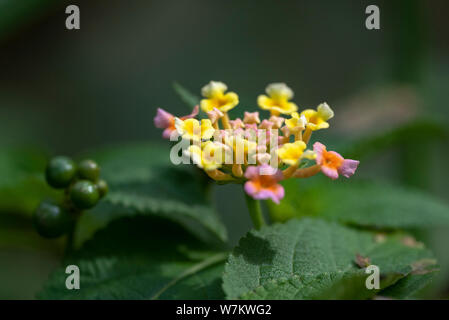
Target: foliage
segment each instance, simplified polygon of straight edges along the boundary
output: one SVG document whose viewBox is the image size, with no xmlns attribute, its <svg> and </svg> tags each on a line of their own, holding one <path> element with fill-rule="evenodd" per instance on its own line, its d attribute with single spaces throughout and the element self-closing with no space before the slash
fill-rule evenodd
<svg viewBox="0 0 449 320">
<path fill-rule="evenodd" d="M 113 220 L 123 216 L 146 215 L 165 217 L 182 225 L 198 237 L 204 240 L 215 242 L 222 242 L 226 240 L 226 230 L 220 221 L 207 196 L 209 187 L 204 177 L 187 166 L 176 167 L 170 164 L 168 148 L 147 144 L 137 144 L 116 149 L 108 148 L 104 151 L 98 151 L 90 156 L 97 159 L 102 168 L 102 175 L 110 186 L 110 191 L 101 204 L 80 220 L 79 232 L 83 232 L 103 226 Z M 79 236 L 85 238 L 85 234 Z"/>
<path fill-rule="evenodd" d="M 441 141 L 448 138 L 448 132 L 445 126 L 439 122 L 431 120 L 422 119 L 407 123 L 401 126 L 385 132 L 372 136 L 365 137 L 357 140 L 352 143 L 342 147 L 346 156 L 354 158 L 361 159 L 374 155 L 393 147 L 400 147 L 409 144 L 410 142 L 415 143 L 422 141 L 426 142 Z"/>
<path fill-rule="evenodd" d="M 409 247 L 401 243 L 400 236 L 393 235 L 381 240 L 377 239 L 374 234 L 355 230 L 333 223 L 329 223 L 319 220 L 301 219 L 303 220 L 292 220 L 285 224 L 279 224 L 264 228 L 260 231 L 252 231 L 240 241 L 239 246 L 234 249 L 225 268 L 224 289 L 229 299 L 299 299 L 332 298 L 360 299 L 374 296 L 379 291 L 366 289 L 364 285 L 364 271 L 355 263 L 357 254 L 369 259 L 371 264 L 378 266 L 384 279 L 379 290 L 385 289 L 396 281 L 413 273 L 413 265 L 425 259 L 433 259 L 429 251 L 419 247 Z M 355 283 L 359 283 L 359 291 L 351 291 Z M 333 293 L 331 288 L 337 288 Z"/>
<path fill-rule="evenodd" d="M 401 187 L 378 182 L 360 181 L 353 180 L 336 182 L 326 178 L 317 177 L 313 182 L 303 183 L 297 180 L 285 181 L 286 196 L 279 206 L 269 203 L 271 218 L 276 221 L 285 221 L 293 217 L 311 216 L 320 217 L 330 220 L 365 227 L 389 229 L 396 228 L 416 228 L 433 227 L 441 225 L 449 226 L 449 206 L 440 200 L 421 192 Z"/>
<path fill-rule="evenodd" d="M 18 147 L 4 147 L 0 153 L 0 176 L 2 177 L 0 181 L 0 211 L 5 212 L 16 212 L 26 215 L 30 215 L 39 202 L 41 198 L 55 194 L 51 190 L 45 183 L 43 174 L 47 159 L 47 154 L 40 150 L 34 148 Z"/>
<path fill-rule="evenodd" d="M 202 172 L 189 166 L 175 166 L 170 164 L 168 147 L 146 143 L 101 148 L 79 156 L 94 159 L 101 166 L 101 176 L 109 183 L 109 193 L 97 207 L 84 213 L 77 223 L 76 236 L 77 249 L 67 253 L 61 266 L 55 270 L 38 296 L 43 299 L 370 299 L 379 296 L 401 299 L 413 298 L 432 281 L 439 268 L 436 259 L 424 244 L 409 235 L 409 230 L 421 230 L 449 224 L 449 208 L 444 202 L 420 191 L 375 181 L 348 181 L 330 182 L 328 178 L 314 177 L 307 185 L 296 179 L 283 182 L 286 195 L 279 205 L 267 201 L 273 224 L 248 232 L 229 253 L 225 227 L 210 200 L 211 187 Z M 0 212 L 20 213 L 25 218 L 41 197 L 53 195 L 44 185 L 43 173 L 47 157 L 45 153 L 20 150 L 5 150 L 0 156 L 0 171 L 4 177 L 0 184 Z M 369 155 L 401 142 L 412 132 L 399 130 L 391 133 L 399 138 L 373 138 L 373 146 L 368 142 L 356 144 L 346 150 L 353 157 Z M 379 267 L 381 275 L 381 289 L 368 290 L 365 285 L 368 274 L 359 259 Z M 70 264 L 79 266 L 82 276 L 80 290 L 67 290 L 65 267 Z M 190 109 L 199 99 L 179 85 L 175 85 L 177 92 Z M 434 128 L 419 125 L 419 130 Z M 11 239 L 13 234 L 1 231 Z"/>
<path fill-rule="evenodd" d="M 145 217 L 123 218 L 110 224 L 106 229 L 99 232 L 80 251 L 69 257 L 64 261 L 63 266 L 73 264 L 79 266 L 82 273 L 81 289 L 77 290 L 67 290 L 65 286 L 66 277 L 65 268 L 61 268 L 55 271 L 39 297 L 45 299 L 218 299 L 223 297 L 220 281 L 225 255 L 219 251 L 215 252 L 205 246 L 177 226 L 166 222 Z"/>
</svg>

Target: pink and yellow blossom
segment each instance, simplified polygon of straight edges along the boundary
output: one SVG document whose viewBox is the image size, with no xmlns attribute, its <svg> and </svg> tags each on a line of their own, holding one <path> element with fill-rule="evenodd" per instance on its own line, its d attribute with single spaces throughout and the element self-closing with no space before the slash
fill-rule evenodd
<svg viewBox="0 0 449 320">
<path fill-rule="evenodd" d="M 183 139 L 195 141 L 208 140 L 213 136 L 215 130 L 212 126 L 211 120 L 207 119 L 202 119 L 201 122 L 196 119 L 191 119 L 191 118 L 184 120 L 175 117 L 175 127 L 179 135 L 181 135 Z"/>
<path fill-rule="evenodd" d="M 233 130 L 236 130 L 240 128 L 244 128 L 245 126 L 244 122 L 239 118 L 234 119 L 236 120 L 230 120 L 229 122 Z"/>
<path fill-rule="evenodd" d="M 265 118 L 259 126 L 260 130 L 261 129 L 271 130 L 273 128 L 274 124 L 274 123 L 266 119 Z"/>
<path fill-rule="evenodd" d="M 288 165 L 296 165 L 300 160 L 307 146 L 306 145 L 303 141 L 296 141 L 293 143 L 287 143 L 277 150 L 277 154 L 283 163 L 287 164 Z"/>
<path fill-rule="evenodd" d="M 176 131 L 175 122 L 175 116 L 174 116 L 161 108 L 157 108 L 157 113 L 154 119 L 154 123 L 157 128 L 164 129 L 163 134 L 163 138 L 168 139 L 169 139 L 172 133 Z M 181 120 L 185 120 L 190 118 L 194 118 L 198 113 L 199 109 L 199 105 L 195 106 L 191 114 L 181 117 L 180 118 Z"/>
<path fill-rule="evenodd" d="M 317 108 L 317 110 L 307 109 L 301 112 L 301 116 L 305 116 L 304 117 L 307 123 L 307 128 L 313 131 L 319 130 L 321 129 L 325 129 L 329 127 L 329 123 L 327 121 L 333 117 L 334 113 L 327 103 L 321 103 Z"/>
<path fill-rule="evenodd" d="M 230 119 L 227 112 L 238 104 L 238 95 L 232 92 L 227 92 L 227 86 L 221 82 L 212 81 L 202 88 L 202 94 L 205 98 L 200 103 L 202 110 L 206 112 L 209 119 L 194 119 L 198 112 L 198 106 L 193 110 L 192 114 L 179 118 L 159 108 L 154 121 L 156 127 L 164 129 L 163 137 L 168 138 L 175 132 L 185 140 L 188 140 L 188 145 L 184 153 L 213 180 L 222 183 L 232 183 L 243 184 L 245 192 L 250 196 L 246 199 L 271 199 L 277 203 L 284 197 L 284 190 L 278 181 L 295 178 L 308 178 L 320 172 L 335 180 L 341 175 L 348 178 L 354 174 L 358 166 L 359 161 L 344 158 L 336 152 L 326 150 L 325 146 L 318 142 L 313 145 L 313 150 L 306 149 L 313 131 L 329 128 L 328 120 L 334 116 L 332 109 L 325 103 L 320 104 L 316 110 L 308 109 L 298 113 L 296 104 L 291 101 L 294 92 L 284 83 L 269 84 L 266 89 L 267 95 L 258 96 L 257 102 L 262 109 L 269 110 L 271 114 L 268 119 L 261 119 L 259 112 L 244 111 L 243 118 Z M 315 160 L 313 165 L 303 159 Z M 282 171 L 275 167 L 282 165 Z"/>
<path fill-rule="evenodd" d="M 243 122 L 246 124 L 258 124 L 260 123 L 259 112 L 246 112 L 245 110 L 244 115 L 244 117 Z"/>
<path fill-rule="evenodd" d="M 291 118 L 285 120 L 285 124 L 289 130 L 293 133 L 304 130 L 306 126 L 307 122 L 306 117 L 303 115 L 300 116 L 297 112 L 295 112 L 291 114 Z"/>
<path fill-rule="evenodd" d="M 278 182 L 283 179 L 282 172 L 266 164 L 259 166 L 250 166 L 246 169 L 244 177 L 249 180 L 245 183 L 244 188 L 245 192 L 253 198 L 259 200 L 272 199 L 275 203 L 279 204 L 280 200 L 284 197 L 284 189 Z"/>
<path fill-rule="evenodd" d="M 224 115 L 219 109 L 215 108 L 212 110 L 207 112 L 207 114 L 213 125 L 214 124 L 218 121 L 218 120 L 224 116 Z"/>
<path fill-rule="evenodd" d="M 227 89 L 227 85 L 222 82 L 212 81 L 202 88 L 202 95 L 206 98 L 201 100 L 200 104 L 203 111 L 206 112 L 212 111 L 215 107 L 222 112 L 227 112 L 233 108 L 239 103 L 239 99 L 236 93 L 232 92 L 224 93 Z"/>
<path fill-rule="evenodd" d="M 201 147 L 197 145 L 193 145 L 189 146 L 185 152 L 199 168 L 203 168 L 204 170 L 209 171 L 214 170 L 221 167 L 225 160 L 226 152 L 229 152 L 229 148 L 225 145 L 218 142 L 206 141 L 201 144 Z"/>
<path fill-rule="evenodd" d="M 285 120 L 285 118 L 272 115 L 268 120 L 273 123 L 273 127 L 274 129 L 278 129 L 281 128 Z"/>
<path fill-rule="evenodd" d="M 280 114 L 290 114 L 298 109 L 297 105 L 289 100 L 293 98 L 294 94 L 292 90 L 284 83 L 272 83 L 266 87 L 266 91 L 267 95 L 259 95 L 258 99 L 258 103 L 259 107 L 265 110 L 270 110 L 271 114 L 276 116 Z"/>
<path fill-rule="evenodd" d="M 358 160 L 345 159 L 338 153 L 334 151 L 327 151 L 325 146 L 317 141 L 313 147 L 316 154 L 316 163 L 321 166 L 321 171 L 327 176 L 332 179 L 337 179 L 340 174 L 347 178 L 351 177 L 355 172 L 358 166 L 359 162 Z"/>
</svg>

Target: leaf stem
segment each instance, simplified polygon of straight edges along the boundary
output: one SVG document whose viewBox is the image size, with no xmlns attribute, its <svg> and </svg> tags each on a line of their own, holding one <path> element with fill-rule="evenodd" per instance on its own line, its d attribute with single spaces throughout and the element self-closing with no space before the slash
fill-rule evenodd
<svg viewBox="0 0 449 320">
<path fill-rule="evenodd" d="M 266 224 L 262 213 L 260 202 L 260 200 L 256 200 L 254 199 L 245 192 L 244 192 L 246 203 L 254 226 L 256 230 L 258 230 L 263 226 Z"/>
</svg>

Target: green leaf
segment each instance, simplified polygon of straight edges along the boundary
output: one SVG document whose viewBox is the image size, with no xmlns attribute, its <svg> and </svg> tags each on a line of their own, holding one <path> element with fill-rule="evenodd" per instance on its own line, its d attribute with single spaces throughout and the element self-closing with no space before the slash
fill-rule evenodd
<svg viewBox="0 0 449 320">
<path fill-rule="evenodd" d="M 4 147 L 0 152 L 0 211 L 14 213 L 20 213 L 29 215 L 43 198 L 56 194 L 45 184 L 43 171 L 44 172 L 47 160 L 47 154 L 35 148 L 20 148 Z"/>
<path fill-rule="evenodd" d="M 339 148 L 338 148 L 346 158 L 359 159 L 359 160 L 393 147 L 400 147 L 413 141 L 414 142 L 420 141 L 429 142 L 446 139 L 448 136 L 448 132 L 445 126 L 436 121 L 428 120 L 417 120 L 383 133 L 376 135 L 362 138 L 352 143 L 346 143 Z"/>
<path fill-rule="evenodd" d="M 75 252 L 63 262 L 62 267 L 54 272 L 38 297 L 42 299 L 220 299 L 224 297 L 221 287 L 221 278 L 227 253 L 206 249 L 204 245 L 176 225 L 163 220 L 146 217 L 122 218 L 112 223 L 105 229 L 100 231 L 78 251 Z M 68 275 L 64 272 L 67 265 L 75 265 L 79 267 L 80 275 L 80 290 L 67 290 L 65 283 Z"/>
<path fill-rule="evenodd" d="M 142 143 L 137 143 L 121 144 L 95 149 L 95 151 L 86 152 L 77 157 L 80 160 L 90 158 L 99 163 L 101 167 L 101 177 L 107 180 L 109 184 L 122 183 L 139 180 L 145 181 L 146 176 L 150 174 L 152 165 L 171 165 L 169 154 L 170 148 L 169 143 L 160 144 L 140 142 Z"/>
<path fill-rule="evenodd" d="M 200 98 L 192 93 L 184 87 L 178 83 L 174 81 L 173 86 L 173 87 L 175 91 L 179 96 L 184 103 L 190 108 L 190 110 L 200 103 Z"/>
<path fill-rule="evenodd" d="M 94 231 L 104 226 L 111 221 L 120 217 L 138 215 L 149 215 L 167 218 L 182 225 L 198 237 L 206 241 L 224 242 L 227 237 L 225 228 L 213 207 L 209 195 L 209 186 L 206 181 L 204 174 L 191 165 L 183 165 L 177 166 L 171 165 L 169 157 L 169 145 L 163 147 L 147 144 L 143 144 L 113 149 L 109 148 L 104 152 L 98 152 L 92 156 L 102 167 L 102 175 L 109 185 L 109 194 L 92 210 L 86 213 L 81 219 L 77 234 L 78 243 L 91 236 Z"/>
<path fill-rule="evenodd" d="M 390 285 L 398 279 L 406 276 L 412 272 L 412 265 L 418 261 L 432 258 L 430 252 L 420 247 L 410 247 L 403 244 L 398 236 L 389 236 L 381 240 L 369 232 L 359 231 L 333 223 L 315 219 L 294 219 L 284 224 L 277 224 L 263 228 L 259 231 L 251 231 L 241 240 L 230 256 L 225 268 L 223 287 L 228 299 L 303 299 L 328 298 L 332 288 L 337 288 L 331 297 L 335 299 L 341 298 L 350 299 L 368 298 L 376 294 L 378 290 L 368 290 L 364 285 L 367 275 L 355 262 L 357 253 L 369 259 L 370 263 L 379 267 L 382 279 L 381 290 Z M 360 289 L 353 293 L 355 287 Z"/>
<path fill-rule="evenodd" d="M 268 202 L 271 218 L 275 221 L 285 221 L 293 217 L 310 216 L 321 217 L 330 220 L 361 226 L 381 228 L 420 228 L 444 225 L 449 225 L 449 206 L 440 200 L 422 192 L 381 183 L 359 181 L 352 179 L 348 181 L 341 180 L 333 181 L 324 177 L 315 177 L 306 181 L 298 179 L 291 179 L 283 182 L 286 196 L 278 206 Z"/>
<path fill-rule="evenodd" d="M 414 269 L 411 274 L 401 279 L 396 283 L 392 286 L 387 288 L 379 293 L 379 295 L 392 298 L 399 299 L 408 299 L 412 298 L 424 288 L 432 281 L 433 281 L 438 271 L 435 266 L 435 261 L 431 259 L 429 260 L 424 259 L 414 264 Z"/>
</svg>

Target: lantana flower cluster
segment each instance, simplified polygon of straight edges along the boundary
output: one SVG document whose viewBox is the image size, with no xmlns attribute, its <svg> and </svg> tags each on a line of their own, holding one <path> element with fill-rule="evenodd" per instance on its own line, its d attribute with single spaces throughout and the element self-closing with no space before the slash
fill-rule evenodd
<svg viewBox="0 0 449 320">
<path fill-rule="evenodd" d="M 190 114 L 182 117 L 177 117 L 158 107 L 154 122 L 157 127 L 163 129 L 163 137 L 172 140 L 182 139 L 186 146 L 182 153 L 205 172 L 210 178 L 221 183 L 242 183 L 247 194 L 255 199 L 270 199 L 277 203 L 284 197 L 284 189 L 279 182 L 286 179 L 311 177 L 321 172 L 332 179 L 337 179 L 340 175 L 349 178 L 356 171 L 359 161 L 344 158 L 337 152 L 327 150 L 326 146 L 316 141 L 311 148 L 307 148 L 313 131 L 329 128 L 329 120 L 333 118 L 334 113 L 327 103 L 322 103 L 315 109 L 308 109 L 298 112 L 298 107 L 292 100 L 295 93 L 284 83 L 273 83 L 266 87 L 266 94 L 260 94 L 256 101 L 260 108 L 270 112 L 268 119 L 261 119 L 259 112 L 244 112 L 243 118 L 230 119 L 228 112 L 239 104 L 239 98 L 236 93 L 227 91 L 227 85 L 222 82 L 212 81 L 201 89 L 203 98 Z M 200 109 L 207 114 L 207 118 L 196 119 Z"/>
</svg>

